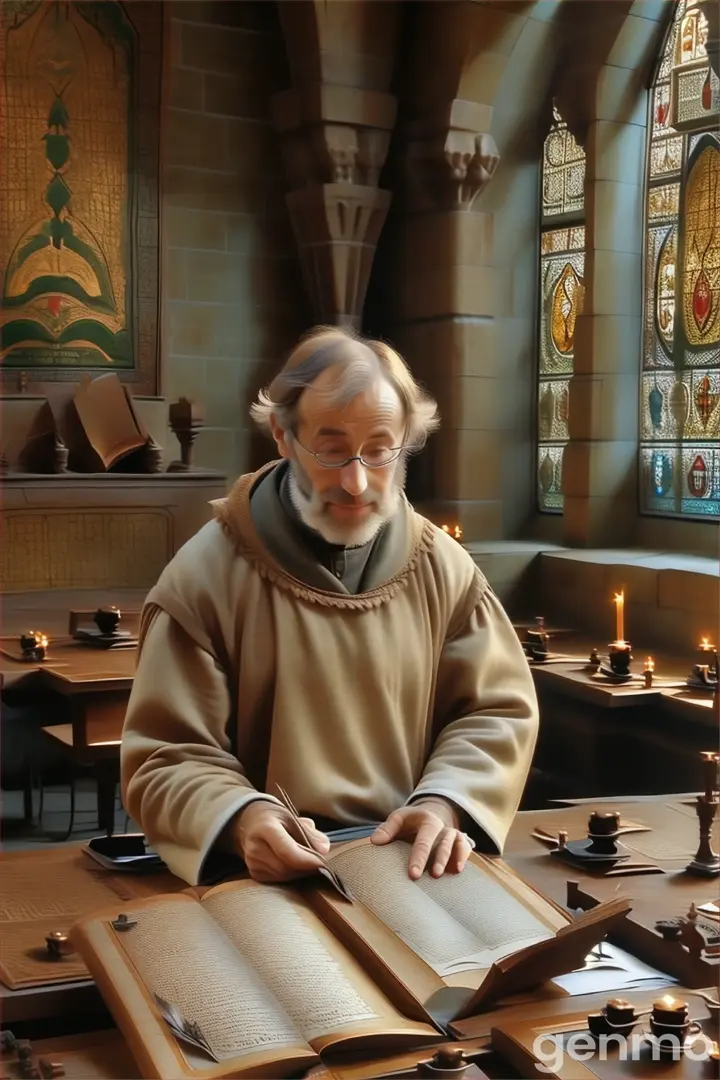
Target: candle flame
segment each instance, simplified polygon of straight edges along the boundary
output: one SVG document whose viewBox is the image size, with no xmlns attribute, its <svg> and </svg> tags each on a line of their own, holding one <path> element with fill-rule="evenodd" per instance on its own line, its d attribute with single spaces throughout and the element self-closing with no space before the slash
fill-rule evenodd
<svg viewBox="0 0 720 1080">
<path fill-rule="evenodd" d="M 454 531 L 454 535 L 455 539 L 459 540 L 462 538 L 463 532 L 462 528 L 458 525 L 456 525 Z"/>
<path fill-rule="evenodd" d="M 654 671 L 655 663 L 652 657 L 648 656 L 645 663 L 645 670 L 650 672 Z"/>
<path fill-rule="evenodd" d="M 442 525 L 442 531 L 448 534 L 450 533 L 450 529 L 448 525 Z"/>
</svg>

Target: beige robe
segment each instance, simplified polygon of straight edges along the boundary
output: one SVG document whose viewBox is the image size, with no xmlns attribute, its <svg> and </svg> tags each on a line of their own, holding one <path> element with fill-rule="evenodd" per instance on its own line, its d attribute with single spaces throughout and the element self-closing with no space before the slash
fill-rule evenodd
<svg viewBox="0 0 720 1080">
<path fill-rule="evenodd" d="M 280 784 L 301 812 L 346 825 L 384 820 L 391 811 L 422 795 L 444 796 L 462 812 L 467 829 L 489 850 L 501 851 L 527 779 L 538 730 L 537 700 L 527 661 L 508 617 L 468 553 L 457 542 L 414 512 L 405 499 L 363 573 L 363 592 L 350 594 L 323 568 L 294 577 L 278 559 L 282 554 L 281 519 L 268 531 L 275 501 L 268 483 L 275 465 L 239 479 L 228 498 L 215 504 L 216 517 L 179 551 L 149 595 L 143 615 L 138 666 L 124 726 L 121 757 L 124 805 L 172 871 L 193 885 L 202 882 L 207 857 L 230 819 L 252 799 L 273 797 Z M 256 529 L 257 507 L 267 495 L 263 530 Z M 267 547 L 260 538 L 263 532 L 275 539 Z"/>
</svg>

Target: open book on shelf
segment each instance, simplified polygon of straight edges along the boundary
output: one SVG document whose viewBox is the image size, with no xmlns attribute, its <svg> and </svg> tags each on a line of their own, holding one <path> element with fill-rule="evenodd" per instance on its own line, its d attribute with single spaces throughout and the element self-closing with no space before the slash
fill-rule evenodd
<svg viewBox="0 0 720 1080">
<path fill-rule="evenodd" d="M 293 885 L 262 885 L 246 879 L 128 904 L 119 923 L 116 911 L 95 913 L 74 926 L 72 936 L 145 1077 L 269 1077 L 309 1068 L 324 1052 L 389 1051 L 423 1046 L 441 1039 L 444 1025 L 506 995 L 580 966 L 588 952 L 629 909 L 628 900 L 614 900 L 575 920 L 518 878 L 502 861 L 473 854 L 462 874 L 412 881 L 407 873 L 410 846 L 402 842 L 376 847 L 365 838 L 338 846 L 328 857 L 353 899 L 349 901 L 318 877 Z"/>
</svg>

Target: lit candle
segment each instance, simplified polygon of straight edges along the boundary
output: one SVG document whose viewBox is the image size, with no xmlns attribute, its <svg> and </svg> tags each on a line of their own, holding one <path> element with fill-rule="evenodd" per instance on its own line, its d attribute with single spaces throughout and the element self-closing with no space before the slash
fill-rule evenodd
<svg viewBox="0 0 720 1080">
<path fill-rule="evenodd" d="M 616 606 L 616 644 L 624 644 L 624 591 L 615 594 L 614 599 Z"/>
<path fill-rule="evenodd" d="M 647 688 L 652 687 L 655 664 L 653 657 L 649 656 L 646 658 L 644 670 L 645 686 Z"/>
<path fill-rule="evenodd" d="M 462 528 L 457 524 L 454 529 L 454 538 L 459 541 L 462 539 L 463 532 Z"/>
<path fill-rule="evenodd" d="M 670 995 L 665 995 L 661 998 L 653 1003 L 653 1010 L 662 1012 L 677 1013 L 687 1012 L 688 1007 L 686 1003 L 674 998 Z"/>
<path fill-rule="evenodd" d="M 704 653 L 711 652 L 715 652 L 715 645 L 710 643 L 708 638 L 704 637 L 701 642 L 699 646 L 699 650 Z"/>
<path fill-rule="evenodd" d="M 442 525 L 442 531 L 448 534 L 450 534 L 450 529 L 448 525 Z"/>
<path fill-rule="evenodd" d="M 700 753 L 704 764 L 704 774 L 705 796 L 706 800 L 712 801 L 714 793 L 717 789 L 718 773 L 718 763 L 720 756 L 713 751 L 705 751 Z"/>
</svg>

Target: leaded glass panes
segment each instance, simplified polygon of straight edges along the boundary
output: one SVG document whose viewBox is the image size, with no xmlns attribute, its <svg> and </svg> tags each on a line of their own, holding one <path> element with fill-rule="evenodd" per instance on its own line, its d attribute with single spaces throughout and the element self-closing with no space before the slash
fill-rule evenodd
<svg viewBox="0 0 720 1080">
<path fill-rule="evenodd" d="M 584 294 L 584 251 L 585 247 L 584 204 L 585 155 L 555 109 L 552 126 L 544 145 L 542 172 L 542 226 L 540 248 L 540 297 L 538 415 L 538 500 L 541 511 L 560 512 L 563 506 L 562 485 L 563 452 L 568 439 L 569 384 L 573 369 L 576 319 L 582 310 Z M 563 225 L 556 225 L 561 214 Z"/>
<path fill-rule="evenodd" d="M 705 49 L 707 30 L 702 13 L 686 0 L 679 0 L 651 98 L 652 112 L 648 128 L 644 322 L 641 391 L 641 506 L 646 512 L 699 518 L 720 516 L 720 226 L 720 143 L 713 115 L 717 108 L 717 79 L 710 70 Z"/>
<path fill-rule="evenodd" d="M 584 201 L 585 153 L 578 145 L 555 108 L 553 125 L 545 141 L 543 157 L 543 217 L 579 212 L 583 210 Z"/>
</svg>

